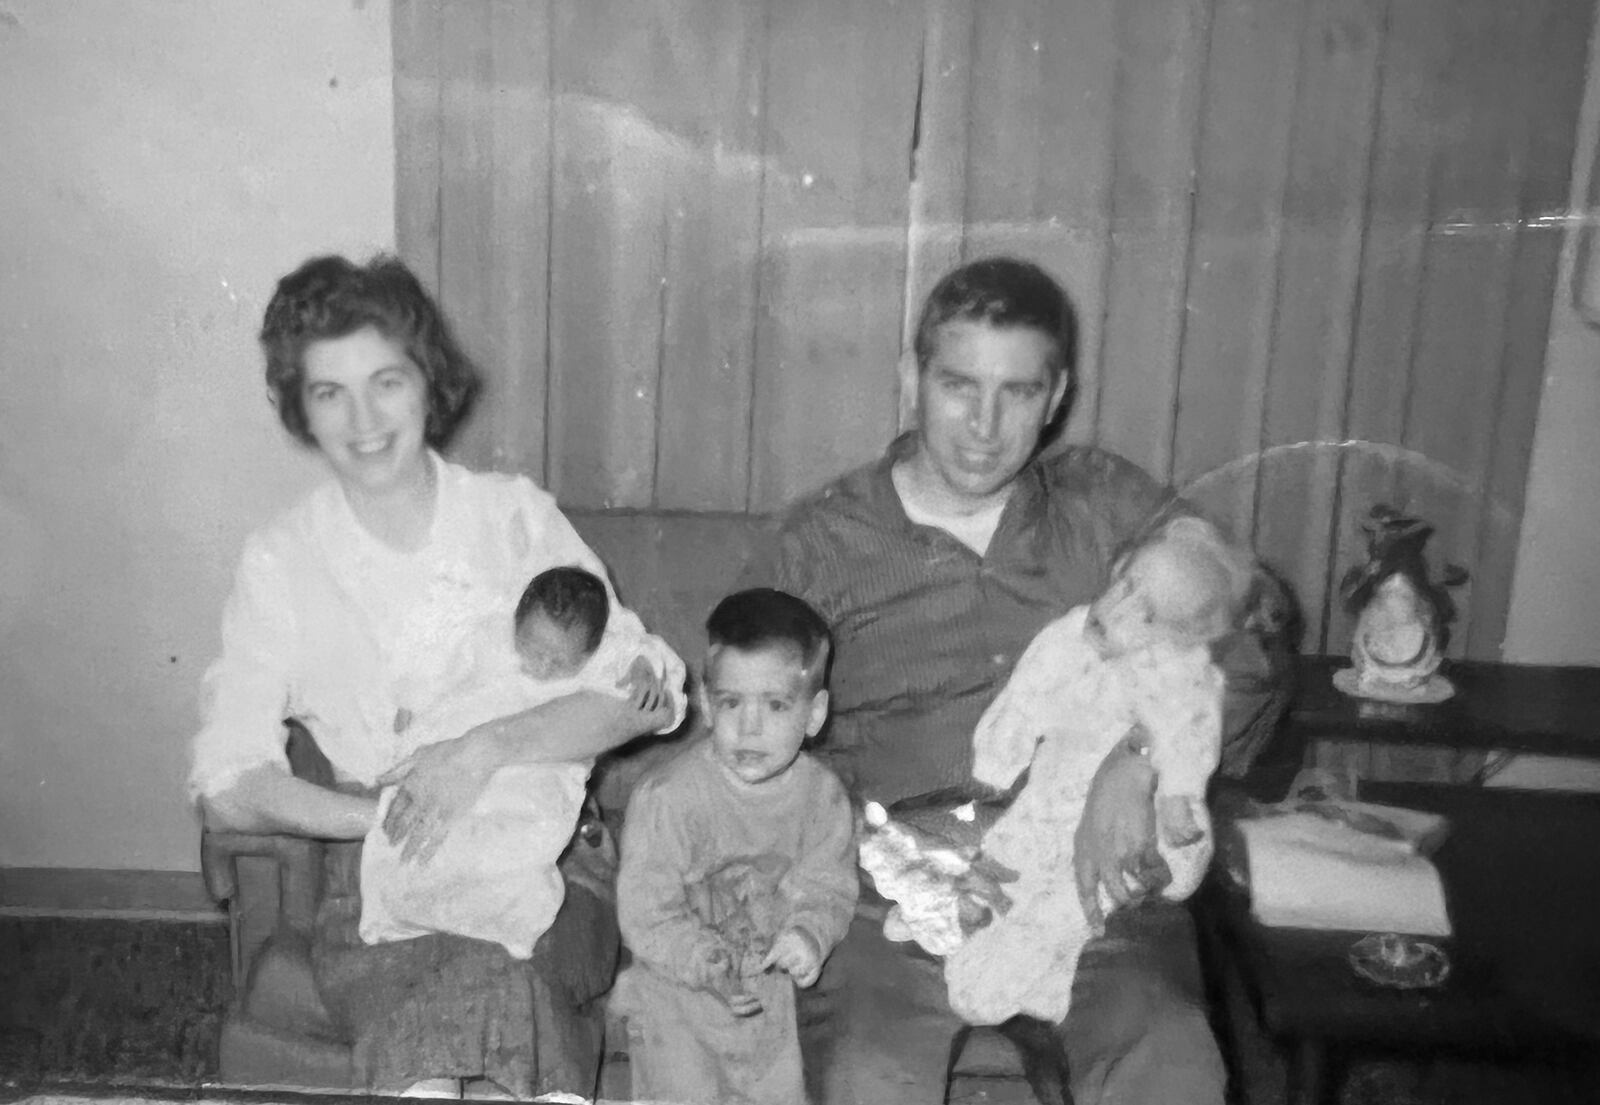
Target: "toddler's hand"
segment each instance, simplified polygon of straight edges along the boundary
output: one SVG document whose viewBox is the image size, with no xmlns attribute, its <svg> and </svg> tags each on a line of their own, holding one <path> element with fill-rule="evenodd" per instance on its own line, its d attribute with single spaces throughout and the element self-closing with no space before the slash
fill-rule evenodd
<svg viewBox="0 0 1600 1105">
<path fill-rule="evenodd" d="M 958 917 L 962 931 L 968 935 L 988 925 L 996 915 L 1003 915 L 1011 909 L 1012 900 L 1003 888 L 1005 883 L 1016 881 L 1019 876 L 1017 872 L 980 853 L 974 860 L 970 869 L 956 879 L 954 887 L 958 894 Z"/>
<path fill-rule="evenodd" d="M 721 1000 L 735 1016 L 744 1017 L 762 1012 L 763 1005 L 756 996 L 744 990 L 731 953 L 725 950 L 718 950 L 711 955 L 711 974 L 707 989 Z"/>
<path fill-rule="evenodd" d="M 778 936 L 761 964 L 763 970 L 775 966 L 789 974 L 798 987 L 807 988 L 813 985 L 820 975 L 823 959 L 821 951 L 812 937 L 797 927 L 789 927 Z"/>
</svg>

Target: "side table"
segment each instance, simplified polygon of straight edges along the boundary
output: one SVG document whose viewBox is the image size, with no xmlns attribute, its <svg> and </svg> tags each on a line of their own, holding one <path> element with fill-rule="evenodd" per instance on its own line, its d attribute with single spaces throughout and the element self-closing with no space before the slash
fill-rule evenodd
<svg viewBox="0 0 1600 1105">
<path fill-rule="evenodd" d="M 1547 1057 L 1563 1063 L 1596 1064 L 1600 1046 L 1600 796 L 1522 792 L 1400 783 L 1364 786 L 1363 799 L 1443 813 L 1450 820 L 1450 834 L 1433 857 L 1442 877 L 1454 932 L 1443 944 L 1453 968 L 1444 985 L 1434 990 L 1403 991 L 1380 988 L 1356 975 L 1345 955 L 1362 933 L 1268 928 L 1252 918 L 1247 895 L 1216 872 L 1195 903 L 1211 974 L 1244 993 L 1248 1009 L 1230 1008 L 1230 1016 L 1249 1015 L 1287 1051 L 1292 1105 L 1322 1105 L 1337 1086 L 1342 1058 L 1369 1048 Z M 1225 1038 L 1255 1026 L 1223 1025 Z"/>
<path fill-rule="evenodd" d="M 1456 695 L 1439 704 L 1400 705 L 1355 698 L 1334 688 L 1331 675 L 1351 662 L 1344 656 L 1297 657 L 1295 668 L 1296 689 L 1283 738 L 1304 746 L 1323 738 L 1416 744 L 1443 744 L 1457 748 L 1600 757 L 1600 668 L 1520 665 L 1485 661 L 1447 661 L 1441 670 L 1455 685 Z"/>
</svg>

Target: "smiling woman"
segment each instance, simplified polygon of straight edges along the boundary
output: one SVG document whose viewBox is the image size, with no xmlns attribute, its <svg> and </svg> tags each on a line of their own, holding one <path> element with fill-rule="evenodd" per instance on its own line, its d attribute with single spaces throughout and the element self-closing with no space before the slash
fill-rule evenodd
<svg viewBox="0 0 1600 1105">
<path fill-rule="evenodd" d="M 399 344 L 370 326 L 345 336 L 318 342 L 306 351 L 303 392 L 309 432 L 346 487 L 370 497 L 409 484 L 425 483 L 427 468 L 422 447 L 427 410 L 426 379 Z"/>
<path fill-rule="evenodd" d="M 613 595 L 603 638 L 622 654 L 646 658 L 666 685 L 631 701 L 582 690 L 434 743 L 402 761 L 408 723 L 477 673 L 473 658 L 510 638 L 518 598 L 529 578 L 558 565 L 577 565 L 604 581 L 604 569 L 548 495 L 525 478 L 470 472 L 438 456 L 473 400 L 478 379 L 429 295 L 403 263 L 383 257 L 361 267 L 341 257 L 319 257 L 282 279 L 266 312 L 261 336 L 273 401 L 287 430 L 324 457 L 334 479 L 250 537 L 224 617 L 222 655 L 208 671 L 206 721 L 195 742 L 190 784 L 211 826 L 239 831 L 290 833 L 329 841 L 311 954 L 318 994 L 353 1049 L 357 1076 L 372 1090 L 394 1091 L 440 1081 L 487 1080 L 520 1097 L 551 1088 L 590 1094 L 598 1068 L 598 1033 L 583 1026 L 590 1000 L 609 985 L 617 941 L 615 915 L 600 895 L 574 886 L 528 959 L 516 959 L 500 945 L 447 932 L 369 946 L 359 937 L 361 841 L 374 831 L 421 858 L 432 852 L 501 766 L 586 761 L 635 735 L 675 726 L 682 715 L 682 665 Z M 287 718 L 306 728 L 331 764 L 337 785 L 330 790 L 291 775 L 285 752 Z M 399 786 L 382 827 L 376 825 L 379 780 Z"/>
</svg>

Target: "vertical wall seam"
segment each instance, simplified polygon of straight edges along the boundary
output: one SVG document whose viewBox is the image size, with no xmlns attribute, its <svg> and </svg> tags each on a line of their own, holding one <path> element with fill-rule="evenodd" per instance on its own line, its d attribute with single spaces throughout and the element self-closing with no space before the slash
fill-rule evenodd
<svg viewBox="0 0 1600 1105">
<path fill-rule="evenodd" d="M 1305 50 L 1309 19 L 1305 1 L 1301 0 L 1298 6 L 1299 23 L 1296 33 L 1295 67 L 1292 96 L 1282 157 L 1277 217 L 1269 230 L 1265 228 L 1271 242 L 1272 261 L 1270 290 L 1271 304 L 1266 313 L 1261 386 L 1256 422 L 1254 479 L 1249 540 L 1252 547 L 1259 541 L 1262 497 L 1266 466 L 1267 428 L 1273 390 L 1274 363 L 1278 345 L 1278 332 L 1281 319 L 1285 229 L 1288 222 L 1288 199 L 1293 183 L 1294 155 L 1298 138 L 1298 112 L 1303 95 L 1306 64 Z"/>
<path fill-rule="evenodd" d="M 768 100 L 772 49 L 772 5 L 784 0 L 766 0 L 763 6 L 761 67 L 759 80 L 757 129 L 759 134 L 758 152 L 757 201 L 755 236 L 756 255 L 751 274 L 752 305 L 748 371 L 749 383 L 746 417 L 744 513 L 750 513 L 753 505 L 756 464 L 756 418 L 760 372 L 763 272 L 765 264 L 765 232 L 770 104 Z"/>
<path fill-rule="evenodd" d="M 545 280 L 543 309 L 545 314 L 543 358 L 544 364 L 543 423 L 541 469 L 541 484 L 555 495 L 552 445 L 554 419 L 556 412 L 554 350 L 553 334 L 555 325 L 554 296 L 554 279 L 556 220 L 556 165 L 558 159 L 556 117 L 556 50 L 554 46 L 559 24 L 553 9 L 547 9 L 549 20 L 545 46 L 546 98 L 545 120 L 546 178 Z"/>
<path fill-rule="evenodd" d="M 1097 379 L 1091 416 L 1091 440 L 1098 444 L 1102 435 L 1102 419 L 1107 371 L 1105 360 L 1112 315 L 1112 298 L 1117 255 L 1118 179 L 1121 125 L 1127 84 L 1127 70 L 1120 42 L 1114 42 L 1110 107 L 1111 123 L 1106 129 L 1108 147 L 1106 154 L 1107 169 L 1105 247 L 1100 276 L 1100 319 L 1095 356 Z M 1115 35 L 1120 38 L 1124 23 L 1115 17 L 1116 0 L 1112 0 Z"/>
<path fill-rule="evenodd" d="M 1189 313 L 1188 302 L 1195 246 L 1195 217 L 1198 201 L 1199 173 L 1213 43 L 1216 0 L 1208 0 L 1203 9 L 1203 25 L 1199 30 L 1200 48 L 1197 52 L 1199 71 L 1194 81 L 1194 112 L 1189 144 L 1187 215 L 1185 225 L 1182 269 L 1176 305 L 1177 325 L 1173 350 L 1170 413 L 1162 477 L 1165 483 L 1171 484 L 1175 476 L 1176 445 L 1181 417 L 1181 382 Z"/>
<path fill-rule="evenodd" d="M 666 377 L 665 370 L 667 355 L 667 320 L 668 302 L 671 290 L 668 278 L 674 224 L 672 214 L 675 204 L 672 188 L 663 192 L 661 217 L 663 229 L 660 255 L 661 271 L 658 293 L 658 325 L 656 359 L 656 377 L 653 400 L 653 421 L 652 464 L 649 502 L 652 507 L 659 507 L 659 488 L 662 459 L 663 415 Z"/>
<path fill-rule="evenodd" d="M 1355 374 L 1360 336 L 1360 322 L 1365 308 L 1366 272 L 1374 196 L 1374 183 L 1381 140 L 1382 108 L 1388 75 L 1394 0 L 1387 0 L 1380 26 L 1381 43 L 1376 60 L 1377 70 L 1372 104 L 1368 124 L 1369 142 L 1361 204 L 1361 230 L 1356 269 L 1356 283 L 1346 326 L 1351 338 L 1346 350 L 1345 377 L 1339 418 L 1340 438 L 1348 441 L 1355 386 Z M 1321 634 L 1317 650 L 1326 652 L 1337 593 L 1338 568 L 1337 557 L 1344 520 L 1345 481 L 1348 474 L 1348 453 L 1342 447 L 1337 456 L 1330 523 L 1326 536 L 1326 559 L 1322 591 Z"/>
<path fill-rule="evenodd" d="M 923 118 L 928 57 L 934 32 L 933 21 L 938 17 L 929 13 L 931 5 L 924 8 L 925 16 L 924 32 L 918 62 L 909 145 L 908 174 L 903 242 L 903 258 L 899 310 L 901 322 L 898 353 L 902 359 L 906 354 L 908 343 L 914 340 L 912 313 L 912 282 L 916 252 L 915 236 L 919 217 L 918 197 L 925 184 L 919 177 L 920 148 L 924 139 Z M 898 371 L 895 376 L 894 410 L 899 412 Z"/>
<path fill-rule="evenodd" d="M 437 134 L 435 146 L 433 174 L 434 197 L 434 244 L 433 269 L 436 295 L 441 301 L 445 300 L 443 243 L 445 230 L 444 176 L 443 155 L 445 126 L 444 91 L 447 76 L 444 70 L 442 50 L 440 46 L 443 36 L 443 12 L 444 0 L 432 0 L 435 29 L 432 37 L 435 80 L 435 107 L 434 122 Z"/>
</svg>

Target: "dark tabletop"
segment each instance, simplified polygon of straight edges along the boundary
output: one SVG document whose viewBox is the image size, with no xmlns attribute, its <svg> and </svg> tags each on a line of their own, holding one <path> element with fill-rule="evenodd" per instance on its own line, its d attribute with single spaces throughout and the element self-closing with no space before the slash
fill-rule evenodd
<svg viewBox="0 0 1600 1105">
<path fill-rule="evenodd" d="M 1481 661 L 1447 661 L 1440 671 L 1456 685 L 1456 695 L 1440 704 L 1400 705 L 1355 698 L 1333 687 L 1332 672 L 1351 665 L 1348 658 L 1317 656 L 1297 659 L 1297 693 L 1288 720 L 1296 739 L 1338 738 L 1428 744 L 1447 744 L 1458 748 L 1501 749 L 1600 757 L 1600 668 L 1519 665 Z"/>
<path fill-rule="evenodd" d="M 1267 1029 L 1281 1036 L 1383 1044 L 1433 1044 L 1513 1050 L 1536 1048 L 1592 1049 L 1600 1043 L 1600 796 L 1524 792 L 1415 784 L 1367 784 L 1362 798 L 1446 814 L 1450 833 L 1434 857 L 1444 884 L 1454 935 L 1442 941 L 1453 966 L 1445 985 L 1434 991 L 1385 990 L 1355 975 L 1345 955 L 1360 933 L 1265 928 L 1252 921 L 1245 896 L 1218 885 L 1208 887 L 1206 908 L 1221 919 L 1225 938 L 1243 969 Z"/>
</svg>

